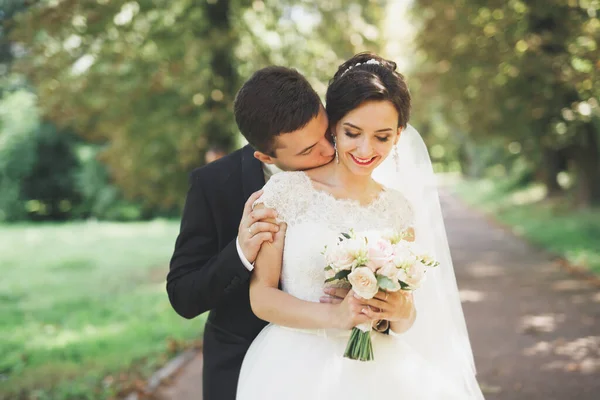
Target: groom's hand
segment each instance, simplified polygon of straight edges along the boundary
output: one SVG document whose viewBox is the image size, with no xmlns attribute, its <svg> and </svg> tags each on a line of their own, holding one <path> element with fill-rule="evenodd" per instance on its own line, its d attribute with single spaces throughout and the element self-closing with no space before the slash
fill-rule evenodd
<svg viewBox="0 0 600 400">
<path fill-rule="evenodd" d="M 253 204 L 261 196 L 263 191 L 259 190 L 250 196 L 246 202 L 243 213 L 238 232 L 238 239 L 240 247 L 245 257 L 250 263 L 254 263 L 261 246 L 266 241 L 272 243 L 274 239 L 274 234 L 279 231 L 279 227 L 275 221 L 277 214 L 275 210 L 263 207 L 259 204 L 253 211 Z"/>
</svg>

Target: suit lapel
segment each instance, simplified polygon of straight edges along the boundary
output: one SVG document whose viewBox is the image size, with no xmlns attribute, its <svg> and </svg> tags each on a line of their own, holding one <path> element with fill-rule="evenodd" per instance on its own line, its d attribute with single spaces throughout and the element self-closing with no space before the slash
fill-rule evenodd
<svg viewBox="0 0 600 400">
<path fill-rule="evenodd" d="M 242 183 L 244 198 L 247 199 L 250 195 L 263 187 L 265 183 L 263 170 L 262 169 L 262 163 L 253 156 L 254 150 L 249 144 L 242 149 L 242 160 L 241 164 L 242 170 Z"/>
</svg>

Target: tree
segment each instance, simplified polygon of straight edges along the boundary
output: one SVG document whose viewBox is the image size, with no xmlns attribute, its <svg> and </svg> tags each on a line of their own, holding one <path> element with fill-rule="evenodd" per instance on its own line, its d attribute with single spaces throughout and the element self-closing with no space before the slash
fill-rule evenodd
<svg viewBox="0 0 600 400">
<path fill-rule="evenodd" d="M 503 138 L 507 146 L 514 142 L 521 146 L 523 153 L 532 156 L 531 164 L 539 166 L 550 193 L 558 189 L 555 178 L 562 164 L 561 159 L 567 156 L 577 177 L 579 200 L 584 205 L 600 202 L 600 157 L 597 144 L 598 129 L 593 126 L 600 113 L 597 100 L 600 95 L 597 69 L 593 67 L 599 58 L 597 43 L 600 39 L 600 22 L 597 17 L 600 6 L 595 2 L 517 0 L 482 2 L 474 0 L 459 0 L 453 4 L 435 0 L 418 0 L 416 5 L 422 18 L 421 34 L 418 41 L 425 59 L 422 78 L 437 82 L 437 88 L 442 92 L 441 111 L 447 120 L 463 131 L 468 132 L 471 139 L 481 141 L 493 137 Z"/>
<path fill-rule="evenodd" d="M 32 81 L 39 96 L 43 114 L 62 129 L 72 130 L 88 141 L 104 145 L 104 150 L 100 155 L 117 184 L 130 196 L 149 204 L 168 206 L 178 204 L 187 185 L 187 173 L 202 162 L 203 151 L 213 143 L 233 148 L 238 136 L 232 115 L 232 100 L 242 81 L 256 68 L 272 63 L 296 66 L 315 83 L 332 75 L 340 60 L 376 41 L 377 32 L 376 19 L 383 3 L 373 1 L 283 2 L 268 6 L 261 1 L 239 1 L 143 0 L 120 3 L 101 1 L 65 0 L 41 3 L 16 18 L 14 37 L 28 52 L 18 61 L 19 69 Z"/>
</svg>

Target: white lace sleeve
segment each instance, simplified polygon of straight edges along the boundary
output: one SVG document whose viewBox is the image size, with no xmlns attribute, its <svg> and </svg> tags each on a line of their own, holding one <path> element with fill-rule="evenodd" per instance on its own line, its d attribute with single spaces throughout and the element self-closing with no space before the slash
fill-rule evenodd
<svg viewBox="0 0 600 400">
<path fill-rule="evenodd" d="M 391 189 L 387 189 L 391 191 L 391 212 L 394 228 L 400 231 L 410 228 L 415 228 L 415 215 L 413 207 L 407 198 L 401 192 Z"/>
<path fill-rule="evenodd" d="M 307 205 L 307 196 L 308 192 L 306 186 L 308 181 L 303 172 L 282 172 L 272 176 L 263 189 L 263 193 L 259 199 L 255 201 L 254 206 L 262 203 L 265 207 L 275 209 L 278 214 L 278 219 L 289 224 L 294 222 L 305 210 Z"/>
</svg>

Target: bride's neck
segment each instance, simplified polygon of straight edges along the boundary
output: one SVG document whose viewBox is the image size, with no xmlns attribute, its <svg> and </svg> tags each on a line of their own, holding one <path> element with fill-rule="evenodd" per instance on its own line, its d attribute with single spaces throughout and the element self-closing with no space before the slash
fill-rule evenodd
<svg viewBox="0 0 600 400">
<path fill-rule="evenodd" d="M 342 164 L 335 164 L 333 170 L 334 175 L 336 179 L 342 186 L 350 191 L 357 193 L 363 192 L 367 190 L 371 187 L 373 181 L 371 175 L 358 175 L 354 174 L 350 171 Z"/>
</svg>

